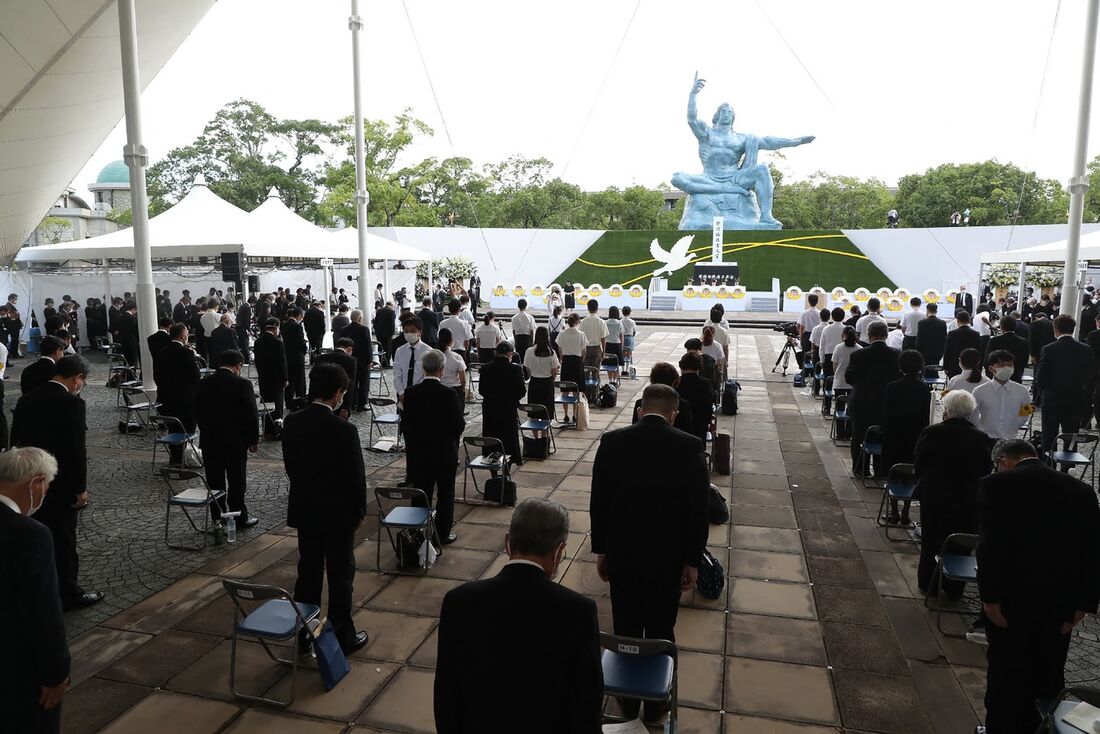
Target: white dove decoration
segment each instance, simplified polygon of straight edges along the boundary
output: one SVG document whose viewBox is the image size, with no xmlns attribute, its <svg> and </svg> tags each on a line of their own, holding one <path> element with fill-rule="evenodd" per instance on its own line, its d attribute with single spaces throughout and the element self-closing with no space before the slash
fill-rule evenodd
<svg viewBox="0 0 1100 734">
<path fill-rule="evenodd" d="M 651 257 L 663 264 L 653 271 L 653 277 L 658 277 L 664 273 L 671 274 L 691 263 L 692 257 L 689 251 L 695 235 L 689 235 L 681 238 L 673 245 L 670 252 L 665 251 L 660 245 L 656 238 L 651 242 L 650 249 Z"/>
</svg>

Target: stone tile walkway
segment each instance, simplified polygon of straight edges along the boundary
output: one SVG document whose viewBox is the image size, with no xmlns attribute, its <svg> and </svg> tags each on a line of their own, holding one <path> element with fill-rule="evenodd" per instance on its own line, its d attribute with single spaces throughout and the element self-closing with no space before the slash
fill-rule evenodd
<svg viewBox="0 0 1100 734">
<path fill-rule="evenodd" d="M 681 729 L 682 733 L 761 732 L 771 734 L 820 734 L 826 732 L 972 732 L 982 713 L 984 650 L 938 634 L 915 586 L 916 546 L 887 540 L 873 520 L 881 494 L 854 483 L 847 473 L 846 449 L 833 446 L 819 403 L 770 370 L 782 340 L 770 332 L 736 331 L 732 373 L 743 383 L 738 417 L 720 417 L 719 430 L 733 434 L 733 476 L 711 475 L 730 503 L 731 524 L 711 527 L 709 548 L 728 570 L 728 585 L 716 602 L 686 593 L 679 617 Z M 357 624 L 372 634 L 370 644 L 351 659 L 352 674 L 334 691 L 324 695 L 315 670 L 299 670 L 298 697 L 288 711 L 234 702 L 228 684 L 230 606 L 218 579 L 237 578 L 292 587 L 296 550 L 293 532 L 278 523 L 279 472 L 273 456 L 255 472 L 273 502 L 265 512 L 268 530 L 235 548 L 194 555 L 175 581 L 93 625 L 73 640 L 73 687 L 64 704 L 64 732 L 339 732 L 433 732 L 432 693 L 437 617 L 443 594 L 464 581 L 495 574 L 504 562 L 503 540 L 511 509 L 457 505 L 457 542 L 423 578 L 381 576 L 375 569 L 376 513 L 363 525 L 356 553 L 355 603 Z M 572 533 L 558 581 L 597 600 L 602 627 L 610 629 L 609 589 L 598 579 L 588 537 L 589 475 L 601 432 L 630 424 L 632 405 L 645 382 L 627 380 L 614 410 L 593 410 L 588 431 L 559 433 L 557 454 L 546 462 L 527 462 L 516 475 L 520 496 L 551 497 L 570 508 Z M 289 671 L 271 663 L 258 645 L 243 641 L 238 649 L 239 682 L 247 692 L 286 694 Z M 678 359 L 686 332 L 655 327 L 643 329 L 636 355 L 640 376 L 656 361 Z M 369 469 L 370 486 L 395 481 L 404 469 L 401 460 Z M 1086 653 L 1081 668 L 1094 677 L 1097 666 Z M 474 414 L 468 432 L 476 435 L 481 425 Z M 132 543 L 120 536 L 112 541 L 124 550 Z M 150 499 L 149 516 L 161 517 Z M 393 563 L 383 547 L 383 566 Z"/>
</svg>

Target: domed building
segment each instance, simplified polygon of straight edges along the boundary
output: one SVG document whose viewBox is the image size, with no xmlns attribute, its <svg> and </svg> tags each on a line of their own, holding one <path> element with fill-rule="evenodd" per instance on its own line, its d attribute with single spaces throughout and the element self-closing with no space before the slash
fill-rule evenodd
<svg viewBox="0 0 1100 734">
<path fill-rule="evenodd" d="M 122 160 L 116 160 L 103 167 L 97 176 L 95 182 L 88 185 L 88 190 L 94 195 L 94 202 L 90 205 L 71 189 L 67 189 L 59 198 L 38 227 L 33 231 L 24 244 L 30 246 L 78 240 L 110 233 L 119 230 L 118 224 L 109 217 L 109 213 L 127 211 L 131 206 L 131 195 L 128 168 Z"/>
</svg>

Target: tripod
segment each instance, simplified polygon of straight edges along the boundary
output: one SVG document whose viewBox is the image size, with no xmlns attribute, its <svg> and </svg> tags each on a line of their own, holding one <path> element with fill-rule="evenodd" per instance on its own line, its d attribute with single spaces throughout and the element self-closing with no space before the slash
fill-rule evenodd
<svg viewBox="0 0 1100 734">
<path fill-rule="evenodd" d="M 788 337 L 771 371 L 774 374 L 782 363 L 782 375 L 786 377 L 789 361 L 793 355 L 796 359 L 798 353 L 792 338 Z"/>
</svg>

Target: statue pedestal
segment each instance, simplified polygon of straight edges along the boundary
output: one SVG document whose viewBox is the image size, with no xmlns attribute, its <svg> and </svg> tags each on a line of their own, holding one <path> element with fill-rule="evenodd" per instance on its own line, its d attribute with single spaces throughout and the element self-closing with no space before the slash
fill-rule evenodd
<svg viewBox="0 0 1100 734">
<path fill-rule="evenodd" d="M 750 191 L 748 195 L 734 194 L 690 194 L 685 202 L 684 212 L 678 228 L 682 231 L 711 230 L 714 217 L 723 217 L 723 230 L 780 230 L 783 224 L 777 222 L 767 223 L 760 222 L 760 210 L 754 193 Z"/>
</svg>

